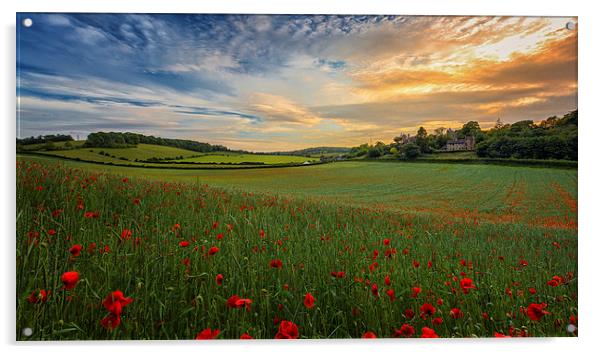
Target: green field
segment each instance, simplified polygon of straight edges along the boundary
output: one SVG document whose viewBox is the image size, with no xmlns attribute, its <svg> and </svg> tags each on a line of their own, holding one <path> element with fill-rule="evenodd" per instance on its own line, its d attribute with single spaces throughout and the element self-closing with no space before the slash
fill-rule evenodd
<svg viewBox="0 0 602 354">
<path fill-rule="evenodd" d="M 554 224 L 576 228 L 577 171 L 564 169 L 452 164 L 388 163 L 360 161 L 276 169 L 231 170 L 185 170 L 131 168 L 115 166 L 99 166 L 76 162 L 66 162 L 71 166 L 93 171 L 106 171 L 114 174 L 183 182 L 192 182 L 241 191 L 268 193 L 340 203 L 350 205 L 398 211 L 466 218 L 478 218 L 484 220 L 514 222 L 520 220 L 535 224 Z"/>
<path fill-rule="evenodd" d="M 242 166 L 264 164 L 268 165 L 287 164 L 302 164 L 307 161 L 312 162 L 319 162 L 319 159 L 296 156 L 251 154 L 218 152 L 212 153 L 202 153 L 166 146 L 143 144 L 129 148 L 87 148 L 81 147 L 76 149 L 47 151 L 41 150 L 36 153 L 76 160 L 108 164 L 125 165 L 179 168 L 192 168 L 198 165 L 205 167 L 217 167 L 213 165 L 223 167 Z M 32 151 L 42 148 L 40 144 L 26 146 L 25 151 Z M 153 158 L 165 160 L 161 163 L 151 162 L 143 162 Z M 56 146 L 62 146 L 62 143 L 57 143 Z M 76 142 L 79 147 L 82 142 Z"/>
<path fill-rule="evenodd" d="M 235 153 L 222 153 L 216 152 L 209 154 L 203 154 L 201 156 L 183 159 L 179 162 L 206 163 L 230 163 L 234 164 L 247 163 L 280 164 L 293 163 L 302 163 L 306 161 L 314 162 L 315 161 L 319 161 L 319 158 L 314 158 L 298 156 L 276 155 L 247 154 Z"/>
<path fill-rule="evenodd" d="M 456 152 L 448 152 L 438 153 L 424 154 L 420 159 L 436 159 L 434 160 L 443 159 L 477 159 L 478 157 L 475 151 L 458 151 Z"/>
<path fill-rule="evenodd" d="M 106 166 L 34 156 L 17 158 L 17 339 L 195 339 L 204 328 L 220 329 L 219 338 L 240 338 L 244 333 L 258 339 L 278 337 L 284 320 L 298 327 L 298 338 L 357 338 L 369 331 L 380 337 L 420 337 L 433 331 L 440 337 L 543 336 L 575 336 L 577 331 L 566 331 L 569 323 L 577 325 L 577 171 L 564 169 L 424 163 L 344 162 L 300 167 L 247 170 L 167 170 Z M 119 308 L 120 323 L 106 323 L 115 309 L 103 304 L 116 289 L 132 299 Z M 61 276 L 70 270 L 79 273 L 79 280 L 68 290 Z M 25 338 L 18 329 L 32 327 L 33 336 Z M 82 253 L 68 251 L 81 244 Z M 51 291 L 46 300 L 39 291 Z M 237 305 L 234 295 L 246 300 Z M 307 293 L 316 301 L 307 303 Z"/>
<path fill-rule="evenodd" d="M 164 159 L 164 158 L 171 159 L 181 156 L 186 157 L 199 154 L 192 151 L 166 146 L 143 144 L 139 144 L 135 147 L 127 148 L 82 148 L 70 150 L 44 151 L 44 153 L 52 155 L 61 156 L 71 158 L 79 158 L 83 160 L 96 161 L 112 161 L 120 158 L 124 158 L 130 161 L 139 160 L 146 160 L 154 157 Z M 105 152 L 111 156 L 103 156 L 98 153 Z"/>
<path fill-rule="evenodd" d="M 36 144 L 22 145 L 21 148 L 25 151 L 32 151 L 39 150 L 44 148 L 46 144 L 44 143 L 39 143 L 41 144 Z M 81 140 L 77 141 L 70 141 L 69 143 L 74 147 L 82 147 L 83 145 L 86 141 L 84 140 Z M 57 147 L 60 148 L 64 147 L 64 146 L 67 142 L 61 141 L 63 142 L 56 142 L 52 143 Z"/>
</svg>

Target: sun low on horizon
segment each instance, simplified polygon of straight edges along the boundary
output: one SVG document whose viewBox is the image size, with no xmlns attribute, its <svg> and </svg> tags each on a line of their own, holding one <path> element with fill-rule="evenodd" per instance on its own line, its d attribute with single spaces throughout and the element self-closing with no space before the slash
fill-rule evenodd
<svg viewBox="0 0 602 354">
<path fill-rule="evenodd" d="M 482 128 L 491 128 L 499 118 L 506 124 L 527 119 L 537 121 L 577 109 L 577 29 L 567 25 L 578 21 L 569 17 L 483 17 L 283 15 L 66 14 L 19 13 L 17 19 L 17 137 L 50 134 L 69 134 L 83 138 L 89 133 L 101 131 L 127 131 L 164 137 L 195 140 L 250 151 L 285 151 L 321 146 L 355 146 L 371 141 L 389 142 L 401 132 L 413 134 L 421 126 L 431 132 L 438 127 L 457 128 L 469 120 L 478 121 Z M 31 19 L 31 27 L 20 25 L 25 18 Z"/>
</svg>

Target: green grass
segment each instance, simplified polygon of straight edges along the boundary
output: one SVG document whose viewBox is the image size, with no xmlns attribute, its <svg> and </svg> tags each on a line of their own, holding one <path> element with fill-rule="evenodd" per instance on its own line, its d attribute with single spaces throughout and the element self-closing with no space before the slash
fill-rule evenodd
<svg viewBox="0 0 602 354">
<path fill-rule="evenodd" d="M 83 160 L 94 161 L 98 161 L 102 162 L 119 160 L 119 158 L 125 158 L 130 161 L 139 160 L 146 160 L 153 157 L 160 158 L 175 158 L 179 156 L 187 157 L 199 154 L 192 151 L 166 146 L 143 144 L 139 144 L 135 147 L 129 148 L 84 148 L 69 150 L 46 151 L 45 154 L 60 156 L 70 158 L 79 158 Z M 102 151 L 116 157 L 114 158 L 105 156 L 98 154 Z"/>
<path fill-rule="evenodd" d="M 478 157 L 474 151 L 458 151 L 454 152 L 449 152 L 437 153 L 425 154 L 420 157 L 422 159 L 474 159 L 478 159 Z"/>
<path fill-rule="evenodd" d="M 238 153 L 223 153 L 215 152 L 217 153 L 204 154 L 201 156 L 183 159 L 179 162 L 210 163 L 229 163 L 236 164 L 253 162 L 253 163 L 276 164 L 298 163 L 302 163 L 306 161 L 319 161 L 319 158 L 312 158 L 299 156 L 277 155 L 240 154 Z"/>
<path fill-rule="evenodd" d="M 558 222 L 568 226 L 576 224 L 576 209 L 572 203 L 577 203 L 577 170 L 479 165 L 383 163 L 362 161 L 337 163 L 292 168 L 241 170 L 168 170 L 89 165 L 84 163 L 68 162 L 68 165 L 92 171 L 98 170 L 116 174 L 183 182 L 192 182 L 245 191 L 278 193 L 282 195 L 399 211 L 427 214 L 437 214 L 463 218 L 478 217 L 496 221 L 509 221 L 523 220 L 534 223 Z"/>
<path fill-rule="evenodd" d="M 22 149 L 26 151 L 32 151 L 39 150 L 44 148 L 46 144 L 45 143 L 41 143 L 41 144 L 22 145 Z M 85 140 L 80 140 L 78 141 L 70 141 L 70 144 L 75 148 L 81 147 L 85 142 Z M 62 147 L 68 142 L 54 142 L 55 147 Z"/>
<path fill-rule="evenodd" d="M 304 167 L 255 170 L 186 171 L 102 166 L 34 157 L 17 158 L 17 339 L 190 339 L 206 327 L 222 330 L 218 338 L 237 338 L 245 332 L 256 338 L 274 338 L 281 319 L 296 323 L 301 338 L 358 338 L 367 330 L 388 338 L 405 323 L 414 326 L 418 337 L 422 327 L 432 328 L 442 337 L 488 337 L 497 332 L 543 336 L 567 336 L 568 317 L 577 315 L 577 234 L 576 215 L 577 173 L 573 170 L 478 165 L 410 164 L 351 162 Z M 108 313 L 101 303 L 108 293 L 119 288 L 134 301 L 123 309 L 121 326 L 111 332 L 98 323 Z M 530 320 L 523 309 L 531 304 L 546 302 L 548 314 L 538 321 Z M 60 275 L 69 270 L 79 271 L 81 279 L 73 290 L 61 289 Z M 225 301 L 234 294 L 253 300 L 250 310 L 228 308 Z M 53 290 L 47 303 L 32 304 L 25 299 L 39 288 Z M 420 317 L 420 305 L 431 302 L 437 309 L 433 316 Z M 474 280 L 476 288 L 463 293 L 458 281 L 465 277 Z M 307 292 L 316 298 L 316 306 L 308 310 L 302 303 Z M 85 246 L 80 256 L 72 257 L 67 250 L 74 244 Z M 125 228 L 132 230 L 132 239 L 122 243 L 119 237 Z M 546 284 L 554 276 L 561 276 L 564 282 L 555 288 Z M 454 320 L 450 315 L 451 308 L 460 308 L 465 316 Z M 284 262 L 281 270 L 268 267 L 273 258 Z M 20 333 L 23 327 L 33 328 L 33 336 L 26 338 Z M 331 271 L 345 271 L 343 279 L 331 277 Z M 224 285 L 216 285 L 215 275 L 224 274 Z M 213 257 L 206 253 L 211 245 L 220 249 Z M 411 296 L 412 286 L 423 289 L 416 298 Z M 85 218 L 84 212 L 98 212 L 98 218 Z M 371 284 L 377 284 L 379 297 L 372 295 Z M 388 288 L 396 292 L 392 302 L 386 294 Z M 433 325 L 432 318 L 441 316 L 443 324 Z M 403 313 L 410 308 L 417 314 L 410 318 Z M 89 253 L 85 250 L 94 242 L 98 248 Z M 191 243 L 189 247 L 178 246 L 183 239 Z M 389 275 L 392 285 L 385 285 L 385 277 Z"/>
<path fill-rule="evenodd" d="M 264 155 L 233 153 L 201 153 L 172 147 L 146 144 L 139 144 L 135 147 L 129 148 L 80 148 L 69 150 L 43 151 L 36 151 L 42 154 L 76 160 L 101 163 L 112 163 L 118 165 L 148 166 L 178 168 L 190 168 L 198 164 L 208 167 L 218 167 L 211 164 L 219 165 L 223 167 L 229 167 L 229 165 L 264 164 L 268 165 L 285 164 L 301 164 L 307 161 L 316 162 L 320 159 L 296 156 Z M 153 158 L 164 159 L 163 163 L 142 162 Z M 37 149 L 33 146 L 24 151 L 33 151 Z"/>
</svg>

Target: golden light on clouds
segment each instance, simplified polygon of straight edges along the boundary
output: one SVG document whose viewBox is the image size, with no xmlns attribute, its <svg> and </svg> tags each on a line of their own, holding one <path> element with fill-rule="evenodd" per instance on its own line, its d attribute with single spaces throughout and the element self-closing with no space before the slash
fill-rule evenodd
<svg viewBox="0 0 602 354">
<path fill-rule="evenodd" d="M 400 131 L 414 133 L 421 125 L 430 131 L 439 127 L 457 128 L 469 120 L 477 120 L 484 128 L 491 127 L 498 118 L 507 124 L 527 119 L 536 121 L 577 109 L 577 55 L 578 29 L 568 30 L 566 23 L 578 19 L 567 17 L 375 16 L 224 16 L 194 31 L 158 17 L 141 16 L 128 18 L 149 28 L 147 41 L 123 44 L 121 37 L 102 35 L 103 45 L 82 47 L 76 63 L 70 63 L 71 57 L 55 58 L 55 53 L 35 56 L 19 81 L 32 95 L 21 100 L 20 113 L 34 135 L 38 134 L 36 122 L 53 117 L 55 132 L 75 131 L 84 133 L 104 129 L 128 129 L 170 137 L 180 137 L 256 151 L 284 150 L 316 146 L 350 146 L 372 141 L 390 142 Z M 75 29 L 65 28 L 64 37 L 55 31 L 48 40 L 60 47 L 70 41 Z M 32 68 L 44 67 L 46 61 L 53 61 L 52 73 L 59 67 L 65 71 L 65 75 L 53 75 Z M 88 29 L 103 34 L 106 28 L 88 25 Z M 138 53 L 136 44 L 153 43 Z"/>
</svg>

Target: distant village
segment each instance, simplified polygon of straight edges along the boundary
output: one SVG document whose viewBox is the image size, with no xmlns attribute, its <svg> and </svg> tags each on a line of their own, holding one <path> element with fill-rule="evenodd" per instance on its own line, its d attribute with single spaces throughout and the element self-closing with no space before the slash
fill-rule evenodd
<svg viewBox="0 0 602 354">
<path fill-rule="evenodd" d="M 349 158 L 394 159 L 413 159 L 423 155 L 463 151 L 470 152 L 474 151 L 471 156 L 483 158 L 504 158 L 545 160 L 549 159 L 562 160 L 577 160 L 578 142 L 577 128 L 578 124 L 578 111 L 567 112 L 563 117 L 554 116 L 535 122 L 531 120 L 524 120 L 505 125 L 499 118 L 493 127 L 483 131 L 477 121 L 468 121 L 458 130 L 439 126 L 430 133 L 423 127 L 419 127 L 416 134 L 412 136 L 404 132 L 393 138 L 393 142 L 387 144 L 381 141 L 371 144 L 366 143 L 352 148 L 344 157 Z"/>
<path fill-rule="evenodd" d="M 463 138 L 458 138 L 458 133 L 454 130 L 448 127 L 447 131 L 447 135 L 448 139 L 445 145 L 439 150 L 442 151 L 470 151 L 475 149 L 475 137 L 471 135 L 467 135 Z M 400 136 L 395 138 L 396 143 L 401 146 L 412 143 L 416 145 L 417 136 L 411 136 L 408 134 L 401 133 Z"/>
</svg>

